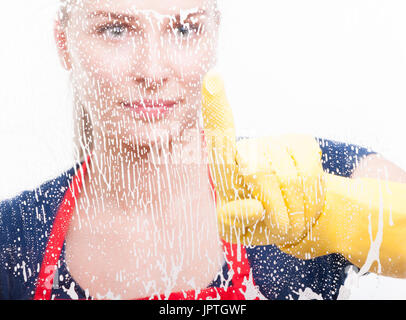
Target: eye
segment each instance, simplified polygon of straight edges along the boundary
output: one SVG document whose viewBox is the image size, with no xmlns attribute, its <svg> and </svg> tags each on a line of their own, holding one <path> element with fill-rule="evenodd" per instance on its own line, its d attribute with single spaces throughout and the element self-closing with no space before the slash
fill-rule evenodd
<svg viewBox="0 0 406 320">
<path fill-rule="evenodd" d="M 107 38 L 117 40 L 115 39 L 120 39 L 122 38 L 132 30 L 131 26 L 120 23 L 115 23 L 113 24 L 109 24 L 102 26 L 97 29 L 97 33 Z"/>
<path fill-rule="evenodd" d="M 200 25 L 193 25 L 188 23 L 186 24 L 180 24 L 176 26 L 176 29 L 179 35 L 183 36 L 187 36 L 191 33 L 194 32 L 194 33 L 198 33 L 200 28 Z"/>
</svg>

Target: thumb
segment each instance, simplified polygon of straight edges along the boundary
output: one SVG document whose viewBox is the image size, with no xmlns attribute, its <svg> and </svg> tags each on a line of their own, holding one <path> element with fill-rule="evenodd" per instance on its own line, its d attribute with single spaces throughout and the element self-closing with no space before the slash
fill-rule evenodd
<svg viewBox="0 0 406 320">
<path fill-rule="evenodd" d="M 203 80 L 202 95 L 202 112 L 204 128 L 204 131 L 208 144 L 212 149 L 215 148 L 216 160 L 222 163 L 227 164 L 235 163 L 236 145 L 236 136 L 234 123 L 234 119 L 231 108 L 226 97 L 224 83 L 222 78 L 218 72 L 212 70 L 207 73 Z"/>
<path fill-rule="evenodd" d="M 209 71 L 203 79 L 202 94 L 202 112 L 204 131 L 208 152 L 211 171 L 220 199 L 230 201 L 235 193 L 233 177 L 235 178 L 235 172 L 237 172 L 236 161 L 236 135 L 233 114 L 225 93 L 225 88 L 223 80 L 219 73 L 215 71 Z"/>
</svg>

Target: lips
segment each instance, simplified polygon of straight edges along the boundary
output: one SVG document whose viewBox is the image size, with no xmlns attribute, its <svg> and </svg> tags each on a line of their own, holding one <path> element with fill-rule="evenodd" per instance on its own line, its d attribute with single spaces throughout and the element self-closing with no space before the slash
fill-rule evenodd
<svg viewBox="0 0 406 320">
<path fill-rule="evenodd" d="M 153 118 L 157 119 L 158 117 L 161 118 L 171 112 L 175 107 L 175 106 L 179 104 L 179 101 L 171 100 L 144 100 L 142 101 L 136 101 L 129 103 L 124 103 L 122 104 L 125 108 L 130 110 L 137 114 L 142 116 L 148 120 L 152 120 Z"/>
</svg>

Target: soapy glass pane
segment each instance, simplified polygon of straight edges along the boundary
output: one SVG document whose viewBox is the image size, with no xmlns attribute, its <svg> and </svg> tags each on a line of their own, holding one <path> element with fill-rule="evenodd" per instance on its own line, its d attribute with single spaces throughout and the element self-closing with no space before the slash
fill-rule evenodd
<svg viewBox="0 0 406 320">
<path fill-rule="evenodd" d="M 60 174 L 75 162 L 82 163 L 91 154 L 90 164 L 82 191 L 77 199 L 66 239 L 66 251 L 61 262 L 69 267 L 70 278 L 59 269 L 54 278 L 54 290 L 63 292 L 73 299 L 84 293 L 72 284 L 72 280 L 82 288 L 87 296 L 98 298 L 127 298 L 148 296 L 204 287 L 217 277 L 224 263 L 207 167 L 207 157 L 201 138 L 201 88 L 203 75 L 216 64 L 219 46 L 219 32 L 225 25 L 220 25 L 215 1 L 176 1 L 169 6 L 158 3 L 144 5 L 144 1 L 66 1 L 60 16 L 61 30 L 57 43 L 62 66 L 58 80 L 69 74 L 69 80 L 57 82 L 40 71 L 31 80 L 43 77 L 42 81 L 19 82 L 19 86 L 27 88 L 23 95 L 9 96 L 8 104 L 30 104 L 32 96 L 48 102 L 31 104 L 33 111 L 32 132 L 38 132 L 34 124 L 48 117 L 55 120 L 44 136 L 37 133 L 23 140 L 37 146 L 29 163 L 21 162 L 18 174 L 34 177 L 26 186 L 17 185 L 15 191 L 28 189 Z M 266 270 L 269 282 L 263 286 L 263 293 L 269 298 L 329 298 L 310 286 L 299 290 L 289 285 L 289 294 L 283 294 L 279 278 L 285 274 L 287 261 L 273 251 L 256 262 L 260 269 Z M 256 85 L 256 94 L 246 95 L 243 108 L 240 101 L 232 105 L 238 123 L 248 109 L 261 109 L 263 122 L 270 114 L 257 100 L 264 96 L 264 80 L 231 82 L 237 87 L 230 92 L 231 98 L 244 94 Z M 263 22 L 259 17 L 255 28 L 244 28 L 243 41 L 237 43 L 242 47 L 249 41 L 248 34 L 264 39 L 271 30 L 259 27 Z M 28 284 L 35 276 L 34 268 L 26 260 L 18 266 L 16 275 L 21 275 Z M 17 151 L 19 136 L 10 131 L 5 149 Z M 242 51 L 236 50 L 222 66 L 228 66 L 241 59 Z M 56 70 L 57 61 L 43 52 L 37 55 Z M 246 135 L 255 136 L 273 133 L 267 130 L 255 130 L 246 123 L 245 128 L 250 127 Z M 223 1 L 220 8 L 226 24 L 228 12 L 235 9 Z M 36 9 L 43 17 L 54 9 L 50 4 Z M 9 86 L 25 79 L 10 71 Z M 234 63 L 244 68 L 254 65 L 255 57 L 250 57 L 244 64 Z M 16 41 L 10 41 L 10 52 L 27 53 L 17 49 Z M 51 196 L 37 192 L 32 197 L 43 197 L 41 201 L 50 201 Z M 49 233 L 41 231 L 28 237 L 37 240 Z M 58 92 L 70 91 L 70 96 L 61 93 L 52 102 L 53 88 Z M 311 277 L 312 273 L 301 270 L 296 274 L 301 278 Z M 36 40 L 28 39 L 24 42 L 36 50 Z M 242 23 L 236 28 L 235 21 L 224 29 L 240 30 Z M 23 243 L 18 238 L 14 250 L 23 249 Z M 4 195 L 11 190 L 9 185 L 3 184 Z M 19 119 L 29 118 L 29 113 L 21 113 Z M 256 101 L 247 109 L 247 100 Z M 348 282 L 351 289 L 356 287 L 355 282 Z M 255 289 L 245 296 L 253 298 Z M 47 114 L 44 105 L 52 105 Z M 28 69 L 33 67 L 25 57 Z M 11 62 L 16 57 L 6 56 Z M 50 155 L 41 159 L 40 154 Z"/>
</svg>

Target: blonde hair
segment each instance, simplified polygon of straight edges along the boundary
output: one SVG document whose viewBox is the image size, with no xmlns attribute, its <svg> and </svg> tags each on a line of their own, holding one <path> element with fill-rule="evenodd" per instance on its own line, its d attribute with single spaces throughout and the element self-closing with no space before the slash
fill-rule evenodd
<svg viewBox="0 0 406 320">
<path fill-rule="evenodd" d="M 73 110 L 74 128 L 74 133 L 73 138 L 75 157 L 81 161 L 85 160 L 87 155 L 91 154 L 93 146 L 93 130 L 91 121 L 89 113 L 85 109 L 84 107 L 75 103 Z M 67 24 L 69 20 L 69 13 L 73 4 L 77 0 L 60 0 L 59 10 L 58 10 L 56 18 L 62 28 L 66 28 Z M 75 91 L 72 87 L 70 91 Z"/>
<path fill-rule="evenodd" d="M 66 25 L 67 20 L 68 22 L 68 18 L 69 14 L 68 13 L 70 9 L 71 5 L 73 1 L 71 0 L 60 0 L 60 2 L 57 19 L 62 25 Z"/>
</svg>

